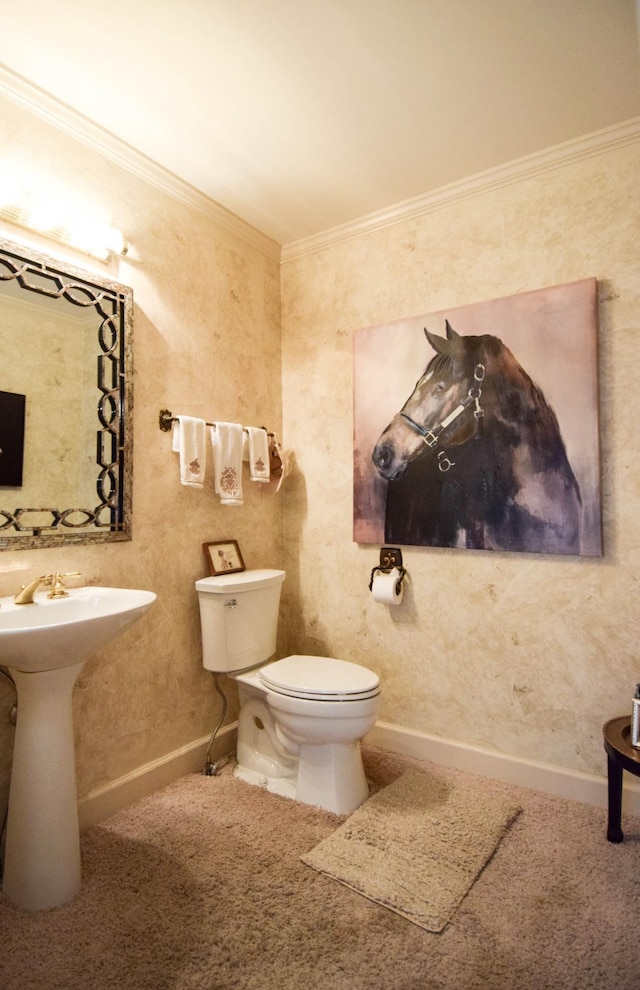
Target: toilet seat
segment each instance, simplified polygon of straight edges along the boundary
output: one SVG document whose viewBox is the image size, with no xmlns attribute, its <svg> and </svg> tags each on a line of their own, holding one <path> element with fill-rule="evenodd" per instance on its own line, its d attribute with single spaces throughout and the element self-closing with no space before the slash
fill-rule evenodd
<svg viewBox="0 0 640 990">
<path fill-rule="evenodd" d="M 298 655 L 293 655 L 268 665 L 259 671 L 260 680 L 268 690 L 285 696 L 316 701 L 358 701 L 376 697 L 380 692 L 380 683 L 377 675 L 365 667 L 346 661 L 325 657 Z"/>
</svg>

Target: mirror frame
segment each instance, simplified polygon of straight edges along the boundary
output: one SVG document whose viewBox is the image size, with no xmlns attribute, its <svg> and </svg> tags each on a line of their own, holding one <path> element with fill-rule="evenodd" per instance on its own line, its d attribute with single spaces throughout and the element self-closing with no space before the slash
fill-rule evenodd
<svg viewBox="0 0 640 990">
<path fill-rule="evenodd" d="M 97 387 L 100 393 L 96 411 L 96 489 L 98 501 L 96 508 L 37 506 L 8 509 L 0 507 L 0 550 L 30 549 L 131 540 L 133 453 L 133 290 L 111 279 L 50 257 L 32 248 L 17 244 L 0 237 L 0 285 L 12 281 L 22 289 L 55 299 L 65 299 L 73 305 L 95 309 L 99 324 L 96 333 Z M 50 513 L 50 524 L 36 523 L 29 525 L 28 512 Z M 9 488 L 1 488 L 0 506 L 5 503 Z M 21 535 L 4 536 L 10 530 Z"/>
</svg>

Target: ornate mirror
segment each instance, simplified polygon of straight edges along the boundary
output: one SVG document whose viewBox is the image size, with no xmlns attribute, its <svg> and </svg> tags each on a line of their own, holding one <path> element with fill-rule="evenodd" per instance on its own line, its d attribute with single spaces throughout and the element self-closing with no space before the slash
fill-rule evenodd
<svg viewBox="0 0 640 990">
<path fill-rule="evenodd" d="M 0 238 L 0 550 L 11 550 L 131 539 L 132 435 L 132 290 L 107 278 L 86 272 Z"/>
</svg>

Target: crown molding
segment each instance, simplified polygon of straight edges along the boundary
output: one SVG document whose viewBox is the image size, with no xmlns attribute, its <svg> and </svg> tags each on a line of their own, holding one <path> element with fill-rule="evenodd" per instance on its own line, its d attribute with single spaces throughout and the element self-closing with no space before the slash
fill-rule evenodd
<svg viewBox="0 0 640 990">
<path fill-rule="evenodd" d="M 399 223 L 419 218 L 446 205 L 462 201 L 523 180 L 536 177 L 545 173 L 636 142 L 640 139 L 640 116 L 578 138 L 521 158 L 436 189 L 430 192 L 325 231 L 284 245 L 281 252 L 282 264 Z"/>
<path fill-rule="evenodd" d="M 72 137 L 171 197 L 212 220 L 240 239 L 266 256 L 277 261 L 280 259 L 280 245 L 192 186 L 67 105 L 4 66 L 0 65 L 0 95 Z"/>
<path fill-rule="evenodd" d="M 283 264 L 399 223 L 419 218 L 437 209 L 589 158 L 640 141 L 640 116 L 488 170 L 311 236 L 280 246 L 270 238 L 203 193 L 68 106 L 0 64 L 0 95 L 74 138 L 171 197 L 207 217 L 267 257 Z"/>
</svg>

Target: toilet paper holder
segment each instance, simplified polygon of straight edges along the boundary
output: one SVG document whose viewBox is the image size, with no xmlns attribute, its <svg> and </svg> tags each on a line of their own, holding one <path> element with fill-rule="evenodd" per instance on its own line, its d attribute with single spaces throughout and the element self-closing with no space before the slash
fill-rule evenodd
<svg viewBox="0 0 640 990">
<path fill-rule="evenodd" d="M 373 587 L 374 576 L 379 571 L 384 573 L 388 573 L 396 567 L 400 574 L 398 585 L 400 586 L 407 570 L 403 567 L 402 554 L 400 548 L 382 547 L 380 551 L 380 562 L 372 570 L 369 585 L 370 592 Z"/>
</svg>

